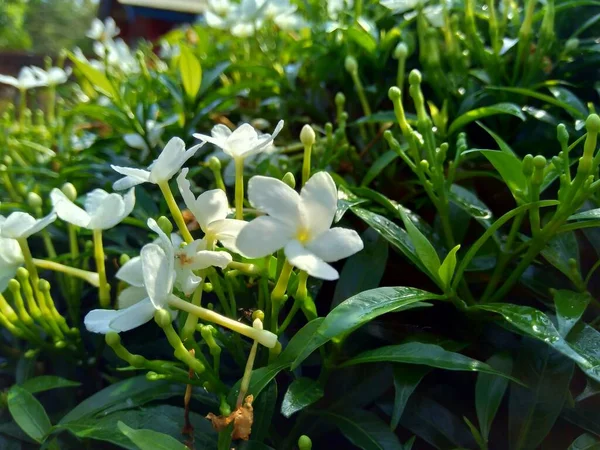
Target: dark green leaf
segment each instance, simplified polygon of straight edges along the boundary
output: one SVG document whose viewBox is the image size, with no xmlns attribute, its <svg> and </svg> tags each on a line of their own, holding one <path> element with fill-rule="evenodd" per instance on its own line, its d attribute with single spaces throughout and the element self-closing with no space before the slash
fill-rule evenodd
<svg viewBox="0 0 600 450">
<path fill-rule="evenodd" d="M 519 354 L 515 362 L 514 373 L 527 384 L 528 388 L 512 384 L 509 400 L 509 438 L 511 450 L 525 450 L 537 448 L 540 443 L 552 428 L 561 411 L 568 394 L 569 384 L 573 373 L 574 365 L 572 361 L 540 342 L 525 338 L 521 345 Z"/>
<path fill-rule="evenodd" d="M 484 373 L 480 373 L 477 378 L 475 393 L 475 400 L 477 416 L 482 437 L 486 443 L 488 441 L 489 431 L 506 390 L 508 386 L 508 379 Z M 504 354 L 496 354 L 487 361 L 488 365 L 501 372 L 508 374 L 512 372 L 513 363 L 510 355 Z"/>
<path fill-rule="evenodd" d="M 351 257 L 345 263 L 336 286 L 332 302 L 332 307 L 336 306 L 346 299 L 363 291 L 378 287 L 386 268 L 388 257 L 388 245 L 386 240 L 372 228 L 369 228 L 360 236 L 364 244 L 364 249 Z"/>
<path fill-rule="evenodd" d="M 390 429 L 388 425 L 383 422 L 374 414 L 365 410 L 352 409 L 341 412 L 333 411 L 325 411 L 319 414 L 321 417 L 337 426 L 343 434 L 352 444 L 361 449 L 366 450 L 402 450 L 402 446 L 398 438 Z"/>
<path fill-rule="evenodd" d="M 44 408 L 36 398 L 28 391 L 18 386 L 14 386 L 8 391 L 7 400 L 8 408 L 14 420 L 27 435 L 39 443 L 43 442 L 46 436 L 50 431 L 52 426 L 49 418 Z"/>
<path fill-rule="evenodd" d="M 199 93 L 201 95 L 208 91 L 219 78 L 224 71 L 228 69 L 231 63 L 227 60 L 216 65 L 210 69 L 203 73 L 202 78 L 201 85 Z"/>
<path fill-rule="evenodd" d="M 556 99 L 550 95 L 544 94 L 534 91 L 530 89 L 515 87 L 487 87 L 486 89 L 503 91 L 535 98 L 543 101 L 549 104 L 560 107 L 574 116 L 583 119 L 584 117 L 578 109 L 565 102 Z"/>
<path fill-rule="evenodd" d="M 580 319 L 585 311 L 590 301 L 590 297 L 588 293 L 583 293 L 566 290 L 555 290 L 553 294 L 556 309 L 558 325 L 558 330 L 562 337 L 565 339 L 573 327 Z"/>
<path fill-rule="evenodd" d="M 378 177 L 381 172 L 396 160 L 400 156 L 395 151 L 389 150 L 377 158 L 369 168 L 361 183 L 361 186 L 368 186 L 372 181 Z"/>
<path fill-rule="evenodd" d="M 339 185 L 338 190 L 338 199 L 337 210 L 334 219 L 335 223 L 339 222 L 348 209 L 349 209 L 362 203 L 364 203 L 368 200 L 360 198 L 353 193 L 348 189 L 342 185 Z"/>
<path fill-rule="evenodd" d="M 578 111 L 579 114 L 574 114 L 574 117 L 580 119 L 586 117 L 589 113 L 587 108 L 585 105 L 577 96 L 567 89 L 563 87 L 556 86 L 554 87 L 548 87 L 553 96 L 558 100 L 570 106 L 574 109 Z"/>
<path fill-rule="evenodd" d="M 499 135 L 494 132 L 489 128 L 479 122 L 476 123 L 487 132 L 495 140 L 498 145 L 500 150 L 505 153 L 513 155 L 515 155 L 515 153 L 512 149 Z"/>
<path fill-rule="evenodd" d="M 541 252 L 542 256 L 551 264 L 569 278 L 573 277 L 573 270 L 569 262 L 571 259 L 576 261 L 576 267 L 579 267 L 579 251 L 577 239 L 574 232 L 567 232 L 556 235 L 552 238 Z"/>
<path fill-rule="evenodd" d="M 299 411 L 314 403 L 324 396 L 324 392 L 323 387 L 316 381 L 309 378 L 303 377 L 293 381 L 290 385 L 284 397 L 281 407 L 281 413 L 287 418 Z"/>
<path fill-rule="evenodd" d="M 335 308 L 328 314 L 310 339 L 305 342 L 304 347 L 298 354 L 292 365 L 292 371 L 315 350 L 335 337 L 352 331 L 381 315 L 393 311 L 397 312 L 414 304 L 427 300 L 439 300 L 445 297 L 414 288 L 402 287 L 384 287 L 365 291 L 345 301 Z"/>
<path fill-rule="evenodd" d="M 517 117 L 524 121 L 525 117 L 519 106 L 513 103 L 499 103 L 494 105 L 478 108 L 470 111 L 460 116 L 452 122 L 447 133 L 451 135 L 463 127 L 467 124 L 492 115 L 505 114 L 509 114 Z"/>
<path fill-rule="evenodd" d="M 268 385 L 254 401 L 253 406 L 253 410 L 254 414 L 252 428 L 252 438 L 257 441 L 260 442 L 264 441 L 268 433 L 273 420 L 277 399 L 277 384 L 275 380 L 272 380 Z"/>
<path fill-rule="evenodd" d="M 142 450 L 187 450 L 187 446 L 168 435 L 151 430 L 145 429 L 134 429 L 129 427 L 119 420 L 117 424 L 119 430 L 126 436 L 137 446 Z"/>
<path fill-rule="evenodd" d="M 487 220 L 492 218 L 492 213 L 488 206 L 486 205 L 472 192 L 459 185 L 453 184 L 451 187 L 449 198 L 458 206 L 474 218 L 481 220 Z"/>
<path fill-rule="evenodd" d="M 580 436 L 569 446 L 568 450 L 600 450 L 600 441 L 594 436 L 590 434 L 586 433 Z"/>
<path fill-rule="evenodd" d="M 573 215 L 568 218 L 568 220 L 581 220 L 600 219 L 600 208 L 596 208 L 598 209 L 594 209 L 579 213 Z"/>
<path fill-rule="evenodd" d="M 49 390 L 58 388 L 69 387 L 78 387 L 81 383 L 73 381 L 68 380 L 57 376 L 46 375 L 29 379 L 22 384 L 21 387 L 31 393 L 35 393 Z"/>
<path fill-rule="evenodd" d="M 396 429 L 399 423 L 409 399 L 425 375 L 431 371 L 431 367 L 425 366 L 397 364 L 394 367 L 394 384 L 395 394 L 394 405 L 391 420 L 391 426 L 392 430 Z"/>
</svg>

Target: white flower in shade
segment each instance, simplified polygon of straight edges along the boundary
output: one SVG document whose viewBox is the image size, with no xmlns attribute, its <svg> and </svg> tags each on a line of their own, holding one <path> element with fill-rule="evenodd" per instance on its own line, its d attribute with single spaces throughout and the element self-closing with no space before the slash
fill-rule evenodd
<svg viewBox="0 0 600 450">
<path fill-rule="evenodd" d="M 245 158 L 256 154 L 266 149 L 273 141 L 283 127 L 284 122 L 281 119 L 278 123 L 272 135 L 268 134 L 259 134 L 256 129 L 249 124 L 245 123 L 232 132 L 229 128 L 221 124 L 214 126 L 211 131 L 211 136 L 200 134 L 194 134 L 194 137 L 204 142 L 208 142 L 222 149 L 225 153 L 233 158 Z"/>
<path fill-rule="evenodd" d="M 205 240 L 214 240 L 219 241 L 228 249 L 237 253 L 235 243 L 238 235 L 241 229 L 246 225 L 246 221 L 231 219 L 227 219 L 229 208 L 227 197 L 225 193 L 221 189 L 216 189 L 204 192 L 196 198 L 190 188 L 190 183 L 187 179 L 188 169 L 185 167 L 177 178 L 177 183 L 181 194 L 187 207 L 192 213 L 196 219 L 201 229 L 205 234 Z"/>
<path fill-rule="evenodd" d="M 132 188 L 124 196 L 114 193 L 110 194 L 101 189 L 95 189 L 87 194 L 84 203 L 85 210 L 74 204 L 61 190 L 55 188 L 51 191 L 50 195 L 54 208 L 59 217 L 63 220 L 74 225 L 93 230 L 104 230 L 114 227 L 131 213 L 135 204 L 135 193 Z"/>
<path fill-rule="evenodd" d="M 335 269 L 327 263 L 337 261 L 362 250 L 363 244 L 358 234 L 353 230 L 338 227 L 330 229 L 337 209 L 337 191 L 334 181 L 327 172 L 319 172 L 312 176 L 302 189 L 300 194 L 278 179 L 260 176 L 252 177 L 248 184 L 248 197 L 252 206 L 269 215 L 257 217 L 242 229 L 238 236 L 237 247 L 242 255 L 251 258 L 258 258 L 266 256 L 282 248 L 289 262 L 314 277 L 329 280 L 337 279 L 339 275 Z"/>
<path fill-rule="evenodd" d="M 19 239 L 26 238 L 40 231 L 56 220 L 57 216 L 54 211 L 48 215 L 40 219 L 36 219 L 28 213 L 20 212 L 13 212 L 6 218 L 0 221 L 0 237 L 12 239 Z"/>
<path fill-rule="evenodd" d="M 57 67 L 52 67 L 49 69 L 47 71 L 35 66 L 31 66 L 31 69 L 40 80 L 45 80 L 44 85 L 54 86 L 65 83 L 68 79 L 72 69 L 69 68 L 65 71 L 64 69 Z"/>
<path fill-rule="evenodd" d="M 0 237 L 0 293 L 4 291 L 8 285 L 8 281 L 14 277 L 18 268 L 23 264 L 24 258 L 20 247 L 16 239 Z M 6 218 L 0 215 L 0 228 L 6 220 Z"/>
<path fill-rule="evenodd" d="M 34 71 L 29 67 L 23 67 L 20 71 L 18 77 L 14 77 L 5 75 L 0 75 L 0 84 L 4 84 L 12 86 L 20 90 L 27 90 L 38 87 L 47 85 L 47 80 L 36 75 Z"/>
<path fill-rule="evenodd" d="M 327 6 L 327 11 L 330 19 L 335 20 L 339 18 L 340 13 L 347 11 L 351 11 L 354 5 L 354 0 L 326 0 Z"/>
<path fill-rule="evenodd" d="M 97 18 L 92 21 L 90 28 L 86 34 L 88 38 L 99 41 L 104 41 L 109 40 L 115 37 L 120 33 L 120 29 L 117 27 L 116 23 L 112 17 L 107 17 L 104 22 Z"/>
<path fill-rule="evenodd" d="M 118 299 L 118 309 L 124 309 L 133 305 L 147 298 L 147 293 L 144 284 L 142 264 L 141 256 L 133 257 L 119 269 L 115 275 L 116 278 L 130 285 L 119 292 Z"/>
<path fill-rule="evenodd" d="M 174 137 L 167 144 L 157 159 L 149 166 L 147 170 L 111 165 L 114 171 L 126 176 L 113 184 L 114 190 L 123 190 L 147 182 L 157 184 L 161 182 L 170 180 L 181 168 L 186 161 L 193 156 L 196 152 L 204 143 L 194 146 L 186 151 L 185 144 L 180 138 Z"/>
<path fill-rule="evenodd" d="M 142 150 L 141 159 L 145 159 L 152 149 L 160 143 L 160 139 L 165 127 L 177 121 L 177 117 L 175 116 L 163 122 L 158 122 L 155 120 L 147 120 L 145 124 L 146 137 L 147 141 L 145 140 L 143 136 L 137 133 L 129 133 L 124 135 L 123 138 L 128 146 L 135 149 Z"/>
</svg>

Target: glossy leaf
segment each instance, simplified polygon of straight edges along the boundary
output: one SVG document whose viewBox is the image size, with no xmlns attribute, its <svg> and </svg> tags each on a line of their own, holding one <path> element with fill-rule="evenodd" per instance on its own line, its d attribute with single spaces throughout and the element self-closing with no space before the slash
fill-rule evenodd
<svg viewBox="0 0 600 450">
<path fill-rule="evenodd" d="M 451 135 L 462 128 L 469 123 L 489 116 L 501 114 L 507 114 L 515 116 L 524 121 L 525 117 L 519 106 L 513 103 L 496 103 L 498 104 L 475 109 L 463 114 L 453 121 L 448 130 L 448 134 Z"/>
<path fill-rule="evenodd" d="M 379 362 L 390 362 L 425 365 L 431 367 L 457 371 L 473 371 L 487 373 L 504 377 L 511 379 L 510 374 L 506 374 L 496 370 L 487 364 L 468 357 L 459 353 L 448 351 L 437 345 L 419 342 L 409 342 L 404 344 L 386 346 L 371 350 L 366 351 L 341 364 L 341 367 L 359 364 Z"/>
<path fill-rule="evenodd" d="M 578 111 L 578 114 L 573 114 L 574 117 L 581 119 L 587 116 L 589 112 L 585 105 L 574 93 L 563 87 L 558 86 L 554 86 L 548 88 L 554 97 L 558 100 L 570 106 L 574 109 Z"/>
<path fill-rule="evenodd" d="M 579 249 L 577 239 L 574 232 L 565 232 L 554 236 L 542 250 L 541 254 L 546 260 L 570 279 L 573 277 L 573 269 L 570 264 L 569 260 L 575 260 L 576 264 L 575 268 L 577 271 L 579 264 Z"/>
<path fill-rule="evenodd" d="M 185 450 L 188 448 L 182 443 L 170 436 L 156 431 L 145 429 L 134 429 L 119 421 L 117 423 L 118 429 L 134 443 L 141 450 Z"/>
<path fill-rule="evenodd" d="M 81 385 L 81 383 L 65 379 L 60 377 L 48 375 L 44 375 L 26 380 L 20 387 L 24 389 L 33 394 L 34 393 L 50 390 L 59 388 L 70 387 L 76 387 Z"/>
<path fill-rule="evenodd" d="M 573 327 L 580 319 L 585 311 L 590 301 L 590 297 L 588 293 L 583 293 L 566 290 L 555 290 L 553 294 L 554 302 L 556 310 L 558 325 L 558 330 L 562 337 L 565 339 Z"/>
<path fill-rule="evenodd" d="M 574 367 L 573 362 L 556 351 L 540 342 L 525 338 L 520 347 L 520 351 L 515 363 L 514 374 L 524 381 L 528 387 L 512 384 L 509 400 L 509 441 L 511 450 L 526 450 L 536 448 L 552 428 L 561 411 L 568 394 L 568 390 Z"/>
<path fill-rule="evenodd" d="M 460 245 L 456 245 L 447 255 L 440 267 L 438 271 L 438 274 L 444 288 L 447 289 L 450 287 L 456 266 L 457 261 L 456 254 L 460 248 Z"/>
<path fill-rule="evenodd" d="M 334 292 L 332 303 L 333 308 L 343 301 L 363 291 L 378 287 L 387 265 L 388 255 L 388 246 L 387 242 L 381 235 L 371 228 L 368 228 L 361 236 L 364 246 L 363 250 L 352 256 L 346 262 L 342 270 Z"/>
<path fill-rule="evenodd" d="M 282 402 L 281 408 L 281 412 L 287 419 L 295 413 L 316 402 L 324 396 L 324 390 L 320 383 L 310 378 L 302 377 L 293 381 L 288 388 Z"/>
<path fill-rule="evenodd" d="M 495 140 L 498 145 L 500 150 L 505 153 L 513 155 L 517 155 L 515 153 L 509 145 L 497 134 L 489 128 L 479 122 L 476 123 L 482 128 Z"/>
<path fill-rule="evenodd" d="M 429 240 L 424 236 L 407 216 L 401 210 L 401 217 L 419 260 L 421 261 L 434 281 L 439 282 L 439 277 L 438 272 L 440 268 L 440 259 L 435 249 Z"/>
<path fill-rule="evenodd" d="M 335 308 L 326 316 L 312 336 L 305 343 L 292 364 L 292 371 L 315 350 L 335 337 L 348 333 L 381 315 L 390 312 L 398 312 L 414 304 L 429 300 L 442 300 L 443 296 L 418 289 L 405 287 L 383 287 L 362 292 L 345 301 Z"/>
<path fill-rule="evenodd" d="M 184 89 L 188 97 L 191 99 L 195 98 L 200 88 L 202 80 L 202 72 L 200 62 L 198 59 L 187 46 L 180 46 L 181 50 L 181 54 L 179 60 L 179 69 Z"/>
<path fill-rule="evenodd" d="M 572 215 L 567 219 L 569 220 L 581 220 L 600 219 L 600 208 L 597 208 Z"/>
<path fill-rule="evenodd" d="M 252 432 L 251 437 L 258 442 L 263 442 L 268 434 L 271 425 L 273 421 L 273 416 L 275 411 L 277 399 L 277 384 L 275 380 L 273 380 L 268 385 L 255 399 L 253 405 L 254 419 L 253 417 Z"/>
<path fill-rule="evenodd" d="M 348 37 L 358 45 L 364 49 L 369 55 L 375 52 L 377 48 L 377 42 L 373 36 L 362 28 L 358 23 L 356 23 L 350 27 L 346 31 Z"/>
<path fill-rule="evenodd" d="M 486 373 L 480 373 L 477 378 L 475 389 L 475 403 L 480 432 L 484 441 L 487 442 L 491 426 L 508 386 L 508 381 L 506 378 L 494 376 Z M 510 374 L 512 371 L 513 362 L 510 356 L 506 354 L 496 354 L 490 358 L 487 362 L 491 367 L 503 373 Z"/>
<path fill-rule="evenodd" d="M 382 421 L 374 414 L 366 410 L 350 409 L 342 412 L 334 411 L 326 411 L 319 414 L 322 418 L 337 426 L 345 437 L 355 446 L 364 450 L 402 450 L 403 448 L 397 436 L 390 430 L 389 426 Z"/>
<path fill-rule="evenodd" d="M 486 157 L 502 177 L 515 198 L 522 198 L 523 194 L 527 188 L 527 181 L 525 176 L 522 171 L 522 165 L 520 160 L 516 156 L 503 152 L 488 150 L 477 150 Z"/>
<path fill-rule="evenodd" d="M 347 188 L 342 185 L 338 186 L 338 199 L 337 210 L 334 219 L 335 223 L 339 222 L 346 212 L 351 208 L 363 203 L 365 203 L 369 200 L 358 197 Z"/>
<path fill-rule="evenodd" d="M 8 391 L 7 400 L 8 409 L 14 420 L 25 433 L 34 440 L 39 443 L 43 442 L 45 438 L 50 431 L 52 426 L 49 418 L 44 408 L 38 400 L 28 391 L 18 386 L 14 386 Z"/>
<path fill-rule="evenodd" d="M 567 450 L 600 450 L 600 442 L 597 437 L 587 433 L 580 435 L 575 441 L 574 440 L 571 444 Z"/>
<path fill-rule="evenodd" d="M 489 207 L 478 198 L 474 193 L 459 185 L 453 184 L 449 195 L 449 199 L 472 217 L 479 220 L 487 220 L 492 218 L 492 212 Z"/>
<path fill-rule="evenodd" d="M 399 156 L 399 154 L 392 150 L 389 150 L 377 158 L 370 166 L 361 183 L 361 186 L 367 186 L 380 175 L 381 172 L 396 160 Z"/>
<path fill-rule="evenodd" d="M 532 97 L 552 105 L 557 106 L 563 109 L 571 114 L 576 117 L 584 118 L 580 111 L 576 108 L 565 102 L 556 99 L 552 96 L 534 91 L 530 89 L 515 87 L 487 87 L 487 89 L 496 90 L 518 94 L 528 97 Z"/>
<path fill-rule="evenodd" d="M 396 364 L 394 367 L 394 385 L 395 393 L 394 404 L 391 419 L 391 425 L 392 430 L 396 429 L 401 419 L 409 399 L 425 375 L 431 371 L 431 368 L 427 366 L 412 365 Z"/>
<path fill-rule="evenodd" d="M 116 95 L 115 89 L 105 74 L 88 63 L 79 59 L 72 54 L 69 54 L 70 59 L 75 65 L 75 66 L 97 91 L 110 98 L 114 98 Z"/>
</svg>

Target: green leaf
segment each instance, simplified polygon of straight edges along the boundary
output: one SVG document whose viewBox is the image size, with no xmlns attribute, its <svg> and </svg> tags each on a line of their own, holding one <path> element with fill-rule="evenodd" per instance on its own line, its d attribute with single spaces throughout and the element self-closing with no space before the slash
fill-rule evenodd
<svg viewBox="0 0 600 450">
<path fill-rule="evenodd" d="M 446 297 L 418 289 L 406 287 L 383 287 L 362 292 L 345 301 L 335 308 L 327 315 L 311 337 L 306 341 L 296 357 L 292 365 L 292 371 L 296 368 L 315 350 L 335 337 L 348 333 L 381 315 L 390 312 L 397 312 L 410 307 L 414 304 L 429 300 L 440 300 Z"/>
<path fill-rule="evenodd" d="M 253 406 L 253 411 L 252 438 L 259 442 L 263 442 L 269 434 L 269 430 L 273 421 L 273 415 L 275 411 L 277 399 L 277 384 L 275 380 L 272 380 L 268 385 L 254 401 Z"/>
<path fill-rule="evenodd" d="M 578 270 L 579 264 L 579 248 L 577 239 L 574 232 L 566 232 L 554 236 L 542 250 L 540 253 L 546 260 L 570 279 L 574 278 L 573 269 L 569 261 L 574 260 L 576 261 L 575 270 Z"/>
<path fill-rule="evenodd" d="M 116 97 L 116 93 L 115 89 L 109 80 L 106 75 L 86 62 L 78 59 L 73 54 L 69 53 L 69 57 L 75 65 L 75 66 L 97 91 L 112 99 Z"/>
<path fill-rule="evenodd" d="M 24 389 L 33 394 L 34 393 L 50 390 L 58 388 L 69 387 L 76 387 L 81 385 L 81 383 L 65 379 L 60 377 L 48 375 L 44 375 L 26 380 L 20 387 Z"/>
<path fill-rule="evenodd" d="M 18 386 L 12 386 L 8 392 L 7 399 L 8 408 L 14 420 L 27 435 L 39 443 L 43 442 L 52 427 L 50 420 L 44 408 L 38 400 L 28 391 Z"/>
<path fill-rule="evenodd" d="M 373 36 L 358 25 L 358 22 L 349 27 L 346 32 L 350 40 L 353 41 L 365 50 L 368 54 L 372 54 L 376 51 L 377 47 L 377 42 Z"/>
<path fill-rule="evenodd" d="M 394 367 L 394 385 L 395 393 L 394 404 L 391 419 L 391 429 L 395 430 L 399 423 L 410 397 L 425 375 L 431 371 L 431 368 L 427 366 L 396 364 Z"/>
<path fill-rule="evenodd" d="M 568 449 L 569 450 L 600 450 L 600 441 L 594 436 L 588 433 L 584 433 L 572 442 Z"/>
<path fill-rule="evenodd" d="M 512 385 L 509 400 L 509 441 L 511 450 L 527 450 L 537 448 L 541 442 L 552 428 L 562 409 L 568 394 L 568 390 L 574 367 L 573 362 L 538 341 L 524 339 L 520 346 L 520 351 L 515 362 L 514 374 L 524 381 L 528 387 Z"/>
<path fill-rule="evenodd" d="M 525 117 L 519 106 L 513 103 L 498 103 L 494 105 L 478 108 L 470 111 L 460 116 L 452 122 L 448 131 L 448 135 L 452 135 L 467 124 L 492 115 L 503 114 L 509 114 L 517 117 L 524 121 Z"/>
<path fill-rule="evenodd" d="M 402 450 L 403 448 L 398 438 L 383 421 L 374 414 L 366 410 L 350 409 L 342 412 L 334 411 L 325 411 L 319 414 L 322 417 L 329 422 L 337 426 L 345 437 L 355 446 L 364 450 Z"/>
<path fill-rule="evenodd" d="M 488 438 L 491 426 L 508 386 L 508 381 L 506 378 L 494 376 L 486 373 L 480 373 L 477 378 L 475 390 L 475 405 L 481 434 L 484 441 L 488 443 Z M 510 355 L 499 353 L 491 357 L 486 363 L 500 372 L 511 374 L 513 363 Z"/>
<path fill-rule="evenodd" d="M 455 204 L 474 218 L 478 220 L 487 220 L 492 218 L 492 212 L 488 206 L 484 203 L 471 191 L 459 185 L 453 184 L 449 194 L 449 199 Z"/>
<path fill-rule="evenodd" d="M 570 91 L 563 87 L 555 86 L 548 88 L 552 94 L 555 98 L 563 103 L 568 105 L 578 111 L 578 114 L 573 114 L 574 117 L 581 119 L 588 116 L 589 112 L 587 108 L 583 102 L 574 94 Z"/>
<path fill-rule="evenodd" d="M 515 87 L 487 87 L 486 89 L 503 91 L 522 95 L 540 100 L 552 105 L 562 108 L 574 116 L 583 119 L 585 118 L 578 109 L 562 101 L 556 99 L 550 95 L 544 94 L 534 91 L 530 89 Z"/>
<path fill-rule="evenodd" d="M 338 223 L 347 211 L 349 209 L 363 203 L 367 202 L 369 200 L 358 197 L 347 188 L 343 185 L 339 185 L 338 190 L 338 199 L 337 210 L 334 219 L 334 223 Z"/>
<path fill-rule="evenodd" d="M 453 275 L 456 267 L 457 261 L 456 254 L 460 248 L 460 245 L 457 245 L 449 252 L 441 265 L 438 270 L 438 274 L 444 288 L 447 289 L 450 287 Z"/>
<path fill-rule="evenodd" d="M 439 277 L 438 273 L 440 266 L 440 262 L 439 257 L 435 249 L 429 240 L 418 229 L 402 210 L 399 210 L 400 213 L 407 232 L 415 249 L 415 251 L 419 259 L 423 264 L 434 281 L 439 282 Z"/>
<path fill-rule="evenodd" d="M 381 235 L 371 228 L 368 228 L 361 236 L 364 246 L 363 250 L 352 256 L 346 262 L 342 270 L 334 292 L 332 303 L 332 307 L 337 306 L 343 301 L 354 295 L 366 290 L 378 287 L 387 266 L 388 254 L 388 246 L 387 242 Z"/>
<path fill-rule="evenodd" d="M 566 290 L 555 290 L 553 293 L 554 301 L 556 309 L 558 325 L 558 330 L 562 337 L 565 339 L 573 327 L 580 319 L 585 311 L 590 301 L 590 296 L 587 292 L 583 293 Z"/>
<path fill-rule="evenodd" d="M 465 416 L 463 416 L 463 420 L 467 425 L 471 433 L 471 434 L 477 443 L 479 447 L 483 449 L 487 447 L 486 446 L 485 442 L 482 437 L 481 434 L 475 425 Z"/>
<path fill-rule="evenodd" d="M 151 430 L 145 429 L 133 429 L 122 422 L 118 420 L 117 425 L 118 429 L 126 436 L 137 446 L 142 450 L 187 450 L 187 446 L 168 435 Z"/>
<path fill-rule="evenodd" d="M 379 176 L 382 171 L 396 160 L 400 156 L 395 151 L 389 150 L 377 158 L 370 166 L 368 170 L 361 183 L 361 186 L 367 186 L 375 179 Z"/>
<path fill-rule="evenodd" d="M 498 151 L 486 150 L 472 150 L 479 152 L 485 156 L 499 173 L 516 199 L 521 199 L 527 188 L 527 180 L 522 171 L 522 164 L 519 158 L 508 153 Z"/>
<path fill-rule="evenodd" d="M 201 86 L 199 94 L 202 95 L 209 90 L 224 72 L 230 67 L 231 63 L 227 60 L 216 65 L 201 75 Z"/>
<path fill-rule="evenodd" d="M 600 208 L 597 208 L 572 215 L 567 219 L 569 220 L 589 220 L 600 219 Z"/>
<path fill-rule="evenodd" d="M 512 149 L 499 135 L 494 132 L 489 128 L 479 122 L 476 123 L 487 132 L 495 140 L 498 145 L 500 150 L 505 153 L 511 154 L 512 155 L 516 155 L 514 151 Z"/>
<path fill-rule="evenodd" d="M 291 383 L 284 397 L 281 407 L 281 412 L 287 419 L 295 413 L 316 402 L 324 396 L 324 390 L 320 383 L 310 378 L 303 377 L 295 380 Z"/>
<path fill-rule="evenodd" d="M 187 46 L 180 46 L 181 50 L 181 55 L 179 59 L 179 70 L 185 92 L 190 99 L 195 99 L 201 86 L 202 78 L 202 72 L 200 62 L 198 59 Z"/>
<path fill-rule="evenodd" d="M 345 367 L 358 364 L 381 362 L 391 362 L 422 365 L 449 370 L 458 371 L 473 371 L 487 373 L 504 377 L 519 382 L 508 375 L 496 370 L 487 364 L 458 353 L 448 351 L 437 345 L 419 342 L 411 342 L 403 344 L 386 346 L 364 352 L 343 363 L 340 367 Z"/>
</svg>

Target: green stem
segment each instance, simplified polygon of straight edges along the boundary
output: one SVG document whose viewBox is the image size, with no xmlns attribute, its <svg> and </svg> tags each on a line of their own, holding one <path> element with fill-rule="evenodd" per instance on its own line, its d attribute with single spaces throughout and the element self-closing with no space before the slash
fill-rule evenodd
<svg viewBox="0 0 600 450">
<path fill-rule="evenodd" d="M 94 257 L 99 278 L 99 300 L 101 308 L 110 308 L 110 287 L 107 281 L 105 266 L 105 258 L 102 239 L 102 230 L 93 230 Z"/>
<path fill-rule="evenodd" d="M 25 121 L 26 99 L 26 92 L 28 92 L 24 89 L 20 89 L 20 93 L 19 114 L 19 126 L 22 131 L 24 129 Z"/>
<path fill-rule="evenodd" d="M 244 158 L 238 157 L 234 158 L 235 170 L 235 218 L 239 220 L 243 220 L 243 212 L 244 190 Z"/>
<path fill-rule="evenodd" d="M 160 181 L 158 185 L 166 201 L 171 214 L 177 225 L 186 243 L 190 243 L 194 240 L 191 234 L 187 228 L 185 221 L 181 212 L 173 196 L 172 192 L 168 183 L 168 181 Z"/>
<path fill-rule="evenodd" d="M 271 294 L 271 306 L 272 310 L 271 323 L 271 330 L 275 333 L 277 333 L 279 312 L 285 300 L 285 296 L 291 274 L 293 267 L 286 258 L 282 270 L 276 285 Z"/>
<path fill-rule="evenodd" d="M 361 81 L 357 71 L 352 71 L 351 76 L 355 85 L 356 91 L 363 110 L 364 116 L 371 116 L 372 112 L 369 103 L 365 94 L 364 88 Z M 370 123 L 369 128 L 371 134 L 375 134 L 374 124 Z"/>
<path fill-rule="evenodd" d="M 244 371 L 244 373 L 240 385 L 240 389 L 237 400 L 236 404 L 236 408 L 239 408 L 242 404 L 248 390 L 252 374 L 252 370 L 253 368 L 258 346 L 258 341 L 254 340 Z"/>
<path fill-rule="evenodd" d="M 302 185 L 303 187 L 310 178 L 311 170 L 311 160 L 312 148 L 312 144 L 310 145 L 304 145 L 304 153 L 302 171 Z"/>
<path fill-rule="evenodd" d="M 192 314 L 188 314 L 188 315 L 180 333 L 183 340 L 185 341 L 192 337 L 197 325 L 198 321 L 198 317 Z M 197 306 L 201 306 L 202 295 L 205 281 L 205 277 L 203 275 L 201 282 L 194 292 L 192 298 L 192 304 Z"/>
<path fill-rule="evenodd" d="M 35 293 L 36 293 L 36 297 L 39 296 L 39 290 L 38 286 L 39 282 L 39 276 L 26 238 L 19 238 L 17 240 L 23 254 L 25 266 L 29 273 L 29 277 Z"/>
<path fill-rule="evenodd" d="M 42 269 L 49 270 L 62 273 L 83 279 L 90 284 L 95 287 L 100 287 L 100 274 L 98 273 L 71 267 L 52 261 L 45 260 L 33 258 L 33 261 L 36 266 Z"/>
<path fill-rule="evenodd" d="M 48 90 L 48 101 L 47 110 L 48 120 L 50 127 L 54 127 L 55 117 L 56 92 L 56 86 L 50 86 Z"/>
</svg>

